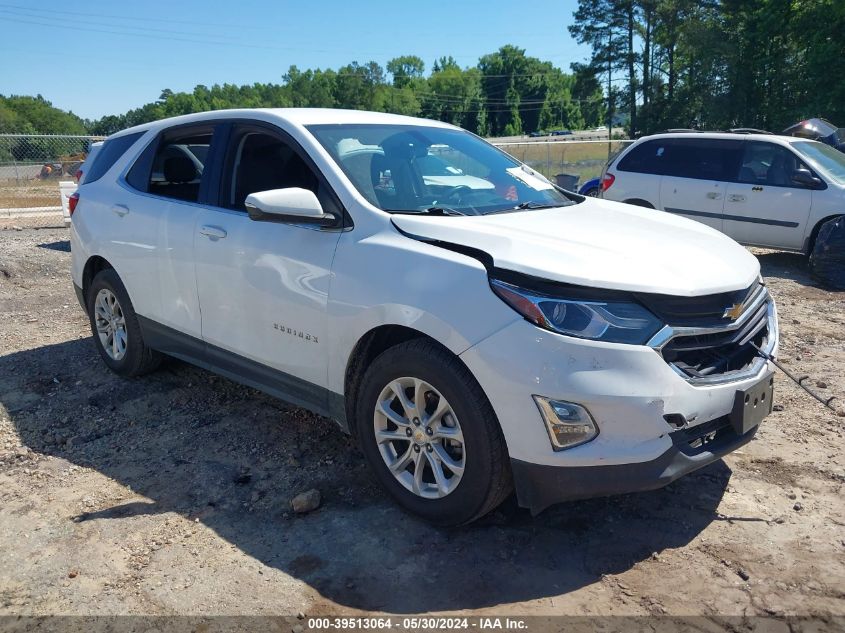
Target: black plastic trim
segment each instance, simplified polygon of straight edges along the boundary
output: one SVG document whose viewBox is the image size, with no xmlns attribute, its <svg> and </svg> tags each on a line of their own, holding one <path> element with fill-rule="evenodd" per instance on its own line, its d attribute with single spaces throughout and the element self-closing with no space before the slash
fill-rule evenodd
<svg viewBox="0 0 845 633">
<path fill-rule="evenodd" d="M 483 250 L 468 246 L 454 243 L 417 236 L 405 231 L 391 221 L 392 226 L 401 234 L 411 239 L 458 253 L 477 260 L 485 267 L 489 274 L 493 273 L 494 267 L 493 257 Z"/>
<path fill-rule="evenodd" d="M 566 501 L 653 490 L 661 488 L 683 476 L 718 460 L 725 455 L 748 443 L 759 428 L 755 427 L 743 435 L 737 436 L 733 431 L 726 433 L 707 444 L 707 450 L 691 451 L 680 443 L 674 443 L 668 450 L 652 461 L 637 463 L 599 466 L 563 467 L 536 464 L 516 459 L 510 460 L 519 504 L 531 511 L 535 515 L 552 505 Z"/>
<path fill-rule="evenodd" d="M 83 290 L 78 286 L 74 283 L 73 285 L 76 296 L 83 310 L 87 316 L 88 311 L 85 300 Z"/>
<path fill-rule="evenodd" d="M 780 226 L 791 228 L 795 228 L 799 226 L 799 222 L 792 222 L 763 218 L 756 218 L 744 216 L 739 216 L 719 213 L 696 211 L 676 208 L 666 207 L 664 211 L 675 214 L 687 215 L 695 217 L 703 217 L 750 223 L 767 225 Z"/>
<path fill-rule="evenodd" d="M 266 393 L 270 395 L 323 416 L 334 419 L 346 433 L 350 432 L 345 413 L 344 396 L 294 376 L 210 344 L 145 317 L 137 315 L 145 342 L 152 348 Z"/>
</svg>

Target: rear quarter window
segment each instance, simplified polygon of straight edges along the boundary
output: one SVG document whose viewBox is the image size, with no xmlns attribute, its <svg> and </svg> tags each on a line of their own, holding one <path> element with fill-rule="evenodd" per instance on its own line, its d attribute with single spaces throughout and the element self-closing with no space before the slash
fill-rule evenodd
<svg viewBox="0 0 845 633">
<path fill-rule="evenodd" d="M 145 132 L 136 132 L 138 133 L 129 134 L 106 140 L 100 150 L 84 179 L 85 184 L 93 182 L 101 178 L 125 153 Z"/>
<path fill-rule="evenodd" d="M 665 166 L 667 155 L 667 141 L 662 139 L 647 141 L 635 146 L 621 158 L 618 165 L 618 169 L 622 171 L 649 174 L 661 174 L 666 172 Z"/>
</svg>

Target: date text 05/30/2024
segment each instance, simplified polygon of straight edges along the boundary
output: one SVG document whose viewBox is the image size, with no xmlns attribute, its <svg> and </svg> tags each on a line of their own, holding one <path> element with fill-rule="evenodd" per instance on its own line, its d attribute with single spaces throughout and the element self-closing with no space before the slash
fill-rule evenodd
<svg viewBox="0 0 845 633">
<path fill-rule="evenodd" d="M 482 617 L 469 618 L 457 617 L 407 617 L 403 618 L 377 617 L 322 618 L 317 617 L 307 619 L 307 630 L 374 630 L 395 629 L 408 631 L 427 630 L 527 630 L 527 624 L 524 620 L 516 618 Z"/>
</svg>

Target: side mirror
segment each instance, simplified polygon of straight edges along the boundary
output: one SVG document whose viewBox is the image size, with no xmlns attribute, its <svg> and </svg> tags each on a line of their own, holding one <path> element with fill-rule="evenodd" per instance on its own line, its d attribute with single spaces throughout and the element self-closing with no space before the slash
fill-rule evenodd
<svg viewBox="0 0 845 633">
<path fill-rule="evenodd" d="M 292 187 L 258 192 L 248 195 L 245 201 L 246 209 L 251 219 L 257 221 L 316 224 L 322 226 L 332 225 L 337 220 L 334 215 L 325 213 L 316 195 L 311 191 L 301 188 Z"/>
<path fill-rule="evenodd" d="M 793 172 L 791 180 L 793 184 L 810 189 L 824 189 L 824 182 L 819 178 L 815 176 L 807 169 L 798 169 Z"/>
</svg>

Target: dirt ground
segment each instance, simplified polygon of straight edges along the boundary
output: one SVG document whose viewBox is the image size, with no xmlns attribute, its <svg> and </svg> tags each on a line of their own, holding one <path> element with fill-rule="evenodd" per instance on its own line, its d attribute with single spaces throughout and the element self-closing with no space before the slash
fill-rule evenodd
<svg viewBox="0 0 845 633">
<path fill-rule="evenodd" d="M 824 292 L 809 279 L 800 256 L 758 251 L 765 277 L 778 303 L 782 333 L 781 358 L 794 373 L 809 374 L 820 393 L 841 396 L 839 416 L 823 408 L 778 374 L 775 413 L 764 422 L 755 440 L 738 452 L 659 491 L 560 505 L 534 518 L 511 503 L 481 522 L 456 530 L 435 529 L 401 512 L 378 487 L 352 443 L 331 422 L 175 360 L 151 376 L 127 381 L 108 373 L 97 355 L 69 278 L 70 253 L 66 229 L 0 231 L 0 615 L 87 614 L 351 614 L 372 611 L 400 614 L 447 612 L 471 614 L 682 615 L 845 615 L 845 438 L 845 293 Z M 302 517 L 289 512 L 290 498 L 312 487 L 322 492 L 322 507 Z"/>
</svg>

